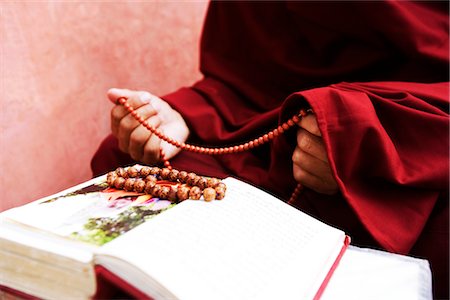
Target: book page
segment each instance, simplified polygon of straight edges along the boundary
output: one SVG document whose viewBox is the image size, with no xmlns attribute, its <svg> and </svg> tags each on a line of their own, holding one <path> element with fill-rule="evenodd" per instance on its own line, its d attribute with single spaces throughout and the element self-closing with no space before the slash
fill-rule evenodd
<svg viewBox="0 0 450 300">
<path fill-rule="evenodd" d="M 285 299 L 293 298 L 300 299 L 312 298 L 343 245 L 345 233 L 328 226 L 284 203 L 280 200 L 256 188 L 232 178 L 228 178 L 224 180 L 228 188 L 226 197 L 222 200 L 210 202 L 187 200 L 165 213 L 158 216 L 108 244 L 99 250 L 98 262 L 131 283 L 141 282 L 137 287 L 150 294 L 151 280 L 144 281 L 133 274 L 133 268 L 148 274 L 177 297 L 184 299 L 254 299 L 268 298 Z M 115 257 L 134 265 L 125 271 L 123 264 L 119 267 L 114 262 Z"/>
<path fill-rule="evenodd" d="M 349 246 L 323 294 L 321 300 L 345 299 L 350 300 L 357 300 L 361 299 L 370 300 L 375 300 L 379 299 L 388 300 L 408 299 L 409 300 L 423 300 L 432 299 L 432 279 L 430 267 L 427 260 L 419 259 L 372 249 Z"/>
<path fill-rule="evenodd" d="M 44 263 L 58 264 L 62 267 L 77 270 L 88 264 L 92 267 L 93 254 L 96 248 L 105 244 L 175 205 L 169 201 L 142 194 L 107 188 L 104 175 L 61 192 L 6 211 L 0 214 L 0 250 L 19 254 L 25 256 L 30 256 Z"/>
<path fill-rule="evenodd" d="M 174 206 L 170 201 L 154 198 L 148 195 L 109 188 L 106 184 L 103 176 L 52 196 L 44 198 L 23 206 L 11 209 L 0 214 L 1 220 L 0 227 L 7 223 L 24 228 L 31 233 L 36 232 L 56 235 L 62 238 L 81 241 L 94 246 L 100 246 L 105 244 L 165 210 Z"/>
</svg>

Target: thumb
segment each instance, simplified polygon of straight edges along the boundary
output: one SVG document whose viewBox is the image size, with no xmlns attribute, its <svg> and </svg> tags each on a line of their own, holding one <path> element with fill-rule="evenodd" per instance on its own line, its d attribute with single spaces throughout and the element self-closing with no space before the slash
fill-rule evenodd
<svg viewBox="0 0 450 300">
<path fill-rule="evenodd" d="M 165 158 L 168 160 L 172 159 L 175 156 L 182 150 L 164 141 L 161 141 L 160 147 L 161 147 L 165 154 Z"/>
<path fill-rule="evenodd" d="M 126 89 L 112 88 L 107 91 L 107 96 L 109 100 L 115 104 L 117 104 L 117 100 L 122 97 L 128 98 L 132 95 L 133 91 Z"/>
<path fill-rule="evenodd" d="M 118 104 L 117 101 L 120 98 L 136 98 L 144 103 L 149 103 L 149 102 L 153 95 L 148 92 L 144 91 L 135 91 L 127 89 L 112 88 L 107 91 L 107 96 L 110 101 L 115 104 Z"/>
</svg>

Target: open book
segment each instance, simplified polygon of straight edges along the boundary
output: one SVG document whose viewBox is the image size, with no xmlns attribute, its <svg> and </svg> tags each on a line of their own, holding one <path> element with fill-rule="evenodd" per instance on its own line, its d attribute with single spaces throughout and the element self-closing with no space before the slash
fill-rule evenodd
<svg viewBox="0 0 450 300">
<path fill-rule="evenodd" d="M 329 226 L 303 213 L 260 189 L 233 178 L 223 180 L 227 187 L 225 199 L 208 202 L 201 200 L 187 200 L 178 204 L 144 195 L 107 188 L 104 175 L 56 195 L 0 213 L 0 284 L 3 288 L 47 299 L 78 298 L 108 298 L 113 287 L 122 289 L 127 294 L 137 298 L 170 299 L 312 299 L 319 298 L 350 241 L 344 232 Z"/>
</svg>

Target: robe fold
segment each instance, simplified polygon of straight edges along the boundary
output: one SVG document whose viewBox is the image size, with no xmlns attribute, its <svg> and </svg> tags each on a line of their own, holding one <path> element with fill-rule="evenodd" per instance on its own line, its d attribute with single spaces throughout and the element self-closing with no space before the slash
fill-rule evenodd
<svg viewBox="0 0 450 300">
<path fill-rule="evenodd" d="M 429 259 L 434 277 L 434 297 L 448 299 L 449 229 L 448 219 L 449 187 L 449 46 L 448 3 L 444 2 L 360 2 L 211 2 L 202 34 L 200 64 L 205 79 L 162 97 L 183 116 L 191 131 L 188 142 L 204 146 L 230 146 L 251 140 L 272 129 L 304 107 L 311 107 L 317 119 L 332 170 L 340 191 L 336 196 L 325 196 L 306 189 L 292 205 L 322 220 L 346 231 L 356 245 L 376 247 L 390 251 Z M 271 143 L 247 152 L 213 157 L 194 153 L 181 152 L 170 162 L 177 168 L 217 177 L 235 176 L 252 183 L 286 200 L 296 186 L 292 173 L 292 155 L 295 145 L 295 130 L 291 130 Z M 129 156 L 119 151 L 114 137 L 110 136 L 102 144 L 91 162 L 95 176 L 120 166 L 134 163 Z"/>
</svg>

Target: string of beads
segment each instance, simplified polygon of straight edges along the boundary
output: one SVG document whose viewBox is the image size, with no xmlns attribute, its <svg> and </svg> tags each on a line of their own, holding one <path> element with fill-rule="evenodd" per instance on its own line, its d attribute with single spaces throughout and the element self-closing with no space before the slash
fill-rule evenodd
<svg viewBox="0 0 450 300">
<path fill-rule="evenodd" d="M 135 111 L 133 107 L 128 103 L 126 98 L 121 97 L 117 99 L 117 103 L 123 105 L 132 116 L 141 124 L 160 139 L 180 149 L 197 153 L 211 155 L 217 155 L 238 153 L 250 150 L 254 148 L 262 145 L 272 140 L 278 136 L 296 125 L 298 125 L 301 119 L 307 115 L 313 113 L 312 109 L 300 109 L 299 113 L 294 115 L 294 116 L 274 129 L 252 140 L 239 145 L 224 147 L 202 147 L 177 141 L 167 136 L 159 130 L 151 125 Z M 301 184 L 297 184 L 297 185 L 288 202 L 289 203 L 293 203 L 300 193 L 303 188 Z M 164 152 L 161 147 L 160 152 L 160 158 L 163 162 L 165 167 L 169 169 L 172 168 Z"/>
<path fill-rule="evenodd" d="M 133 192 L 149 194 L 153 197 L 169 200 L 176 203 L 188 199 L 199 200 L 203 194 L 204 201 L 220 200 L 224 198 L 226 190 L 226 185 L 220 180 L 216 178 L 199 176 L 193 172 L 179 171 L 175 169 L 143 166 L 139 167 L 132 166 L 127 168 L 120 167 L 113 171 L 108 173 L 106 181 L 109 187 Z"/>
</svg>

